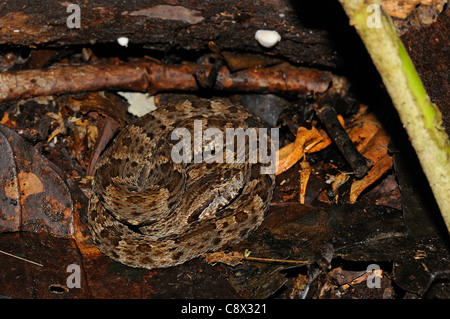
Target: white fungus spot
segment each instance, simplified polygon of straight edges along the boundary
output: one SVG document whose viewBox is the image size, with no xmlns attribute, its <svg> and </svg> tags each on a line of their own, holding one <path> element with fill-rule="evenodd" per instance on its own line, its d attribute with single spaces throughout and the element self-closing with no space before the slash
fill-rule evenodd
<svg viewBox="0 0 450 319">
<path fill-rule="evenodd" d="M 129 112 L 134 115 L 140 117 L 157 108 L 155 104 L 154 96 L 150 96 L 146 93 L 132 92 L 118 92 L 118 94 L 122 96 L 127 100 L 129 104 L 128 111 Z"/>
<path fill-rule="evenodd" d="M 263 47 L 270 48 L 274 46 L 279 42 L 281 41 L 281 37 L 277 31 L 269 30 L 258 30 L 255 34 L 255 38 Z"/>
<path fill-rule="evenodd" d="M 129 40 L 127 37 L 119 37 L 117 40 L 117 41 L 119 44 L 120 45 L 126 47 L 128 46 Z"/>
</svg>

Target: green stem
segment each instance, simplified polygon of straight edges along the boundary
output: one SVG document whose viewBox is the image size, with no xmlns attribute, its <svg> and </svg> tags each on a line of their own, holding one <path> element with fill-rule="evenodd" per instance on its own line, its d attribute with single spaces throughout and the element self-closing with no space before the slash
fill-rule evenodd
<svg viewBox="0 0 450 319">
<path fill-rule="evenodd" d="M 380 0 L 339 0 L 350 20 L 350 24 L 354 26 L 364 43 L 379 73 L 406 130 L 428 180 L 447 227 L 450 233 L 450 141 L 442 126 L 441 114 L 437 106 L 431 102 L 408 54 L 396 32 L 390 17 L 383 11 Z M 380 11 L 374 10 L 368 5 L 375 5 Z M 374 27 L 373 22 L 378 22 L 380 23 Z"/>
</svg>

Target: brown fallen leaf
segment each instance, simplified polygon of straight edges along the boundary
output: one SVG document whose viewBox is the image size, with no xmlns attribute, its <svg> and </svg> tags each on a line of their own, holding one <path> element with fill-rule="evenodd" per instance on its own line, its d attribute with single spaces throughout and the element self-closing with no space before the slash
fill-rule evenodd
<svg viewBox="0 0 450 319">
<path fill-rule="evenodd" d="M 9 127 L 17 127 L 17 121 L 14 120 L 10 118 L 10 113 L 6 111 L 3 116 L 1 120 L 0 119 L 0 124 L 1 124 L 5 125 Z"/>
<path fill-rule="evenodd" d="M 350 177 L 350 174 L 345 172 L 341 172 L 332 178 L 334 178 L 334 179 L 331 184 L 332 189 L 335 193 L 335 201 L 337 201 L 339 196 L 338 192 L 337 191 L 339 188 L 340 187 L 348 181 Z"/>
<path fill-rule="evenodd" d="M 316 129 L 314 126 L 309 130 L 304 127 L 299 127 L 297 131 L 296 138 L 294 142 L 287 145 L 278 151 L 278 162 L 276 176 L 286 171 L 301 159 L 305 153 L 310 153 L 317 152 L 325 148 L 331 144 L 331 140 L 328 136 L 325 131 Z M 337 115 L 340 122 L 344 127 L 344 120 L 341 115 Z"/>
<path fill-rule="evenodd" d="M 311 172 L 311 168 L 308 162 L 304 161 L 300 163 L 301 170 L 300 171 L 300 182 L 299 201 L 302 204 L 306 203 L 305 202 L 305 198 L 306 190 L 309 179 Z"/>
<path fill-rule="evenodd" d="M 86 210 L 87 200 L 76 185 L 71 180 L 66 180 L 61 170 L 55 165 L 40 154 L 37 149 L 31 147 L 17 133 L 5 126 L 0 125 L 0 148 L 2 152 L 0 164 L 0 199 L 0 233 L 6 232 L 27 231 L 42 233 L 42 232 L 58 236 L 75 238 L 78 231 L 81 239 L 85 237 L 81 232 L 86 233 L 86 229 L 75 225 L 75 220 L 79 220 L 78 213 Z"/>
<path fill-rule="evenodd" d="M 388 153 L 389 136 L 381 124 L 373 113 L 367 113 L 367 108 L 362 108 L 356 119 L 352 124 L 354 125 L 349 131 L 350 138 L 354 141 L 362 155 L 372 161 L 373 166 L 368 172 L 366 176 L 362 179 L 353 181 L 350 192 L 350 203 L 354 203 L 362 192 L 380 178 L 392 167 L 393 161 L 392 157 Z"/>
<path fill-rule="evenodd" d="M 47 144 L 48 143 L 54 139 L 56 137 L 61 134 L 65 134 L 66 132 L 66 126 L 62 115 L 61 112 L 57 113 L 51 112 L 47 112 L 46 115 L 57 122 L 58 126 L 52 132 L 49 136 L 47 140 Z"/>
<path fill-rule="evenodd" d="M 209 264 L 222 263 L 233 267 L 239 264 L 241 264 L 243 259 L 244 259 L 244 255 L 243 254 L 238 252 L 233 251 L 235 252 L 226 253 L 222 251 L 218 251 L 220 252 L 217 252 L 205 254 L 205 259 Z"/>
<path fill-rule="evenodd" d="M 293 202 L 271 205 L 267 216 L 258 230 L 245 240 L 233 246 L 233 251 L 241 252 L 247 250 L 251 250 L 253 255 L 262 256 L 267 260 L 281 260 L 285 262 L 244 262 L 234 267 L 224 266 L 229 282 L 238 290 L 253 298 L 261 298 L 273 295 L 279 288 L 285 274 L 282 270 L 292 268 L 293 264 L 285 261 L 308 261 L 304 264 L 311 264 L 329 262 L 338 257 L 350 261 L 360 261 L 395 260 L 402 252 L 408 240 L 408 235 L 401 211 L 386 206 L 368 205 L 359 203 L 351 205 L 337 205 L 314 207 Z"/>
<path fill-rule="evenodd" d="M 382 176 L 392 167 L 393 161 L 392 157 L 387 154 L 385 156 L 375 163 L 375 164 L 368 173 L 363 179 L 354 181 L 351 186 L 350 195 L 350 200 L 349 198 L 350 203 L 355 203 L 360 194 L 368 187 L 378 180 Z"/>
<path fill-rule="evenodd" d="M 297 131 L 295 142 L 287 145 L 278 151 L 278 163 L 277 167 L 276 176 L 286 171 L 302 158 L 306 150 L 312 147 L 322 141 L 322 136 L 317 129 L 313 127 L 309 130 L 303 127 L 299 127 Z"/>
<path fill-rule="evenodd" d="M 333 269 L 329 274 L 329 275 L 341 289 L 341 290 L 345 291 L 359 284 L 366 284 L 369 280 L 373 280 L 374 277 L 378 277 L 380 280 L 384 277 L 382 269 L 376 269 L 372 271 L 345 271 L 341 267 Z"/>
<path fill-rule="evenodd" d="M 121 96 L 107 92 L 102 91 L 98 92 L 91 92 L 78 95 L 62 96 L 59 100 L 59 102 L 65 105 L 74 112 L 81 112 L 83 115 L 91 112 L 96 112 L 105 117 L 110 118 L 117 122 L 122 126 L 127 123 L 126 113 L 128 104 Z"/>
<path fill-rule="evenodd" d="M 378 120 L 375 114 L 368 111 L 368 106 L 362 104 L 359 111 L 351 120 L 351 122 L 346 129 L 349 136 L 357 147 L 358 151 L 362 151 L 366 145 L 379 130 L 383 128 L 382 124 Z"/>
<path fill-rule="evenodd" d="M 86 93 L 81 95 L 65 96 L 61 97 L 58 101 L 74 112 L 78 112 L 96 118 L 97 125 L 91 125 L 91 121 L 74 119 L 74 144 L 72 148 L 72 157 L 77 158 L 78 162 L 83 164 L 86 168 L 86 176 L 92 175 L 95 164 L 100 154 L 117 130 L 124 126 L 127 122 L 127 115 L 126 115 L 128 104 L 125 99 L 115 94 L 101 91 Z M 84 158 L 85 154 L 88 159 Z"/>
</svg>

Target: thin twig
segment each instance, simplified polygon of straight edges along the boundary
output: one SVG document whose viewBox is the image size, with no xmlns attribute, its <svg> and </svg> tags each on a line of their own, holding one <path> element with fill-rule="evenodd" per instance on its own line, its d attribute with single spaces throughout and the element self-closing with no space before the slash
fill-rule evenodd
<svg viewBox="0 0 450 319">
<path fill-rule="evenodd" d="M 244 257 L 244 260 L 249 260 L 263 262 L 283 263 L 304 264 L 308 264 L 310 262 L 306 261 L 288 260 L 279 259 L 265 258 L 254 257 L 250 257 L 246 256 L 248 257 Z"/>
<path fill-rule="evenodd" d="M 4 251 L 0 250 L 0 253 L 2 253 L 9 256 L 13 257 L 20 260 L 34 264 L 38 266 L 43 267 L 43 265 L 38 263 L 21 257 L 8 253 Z"/>
</svg>

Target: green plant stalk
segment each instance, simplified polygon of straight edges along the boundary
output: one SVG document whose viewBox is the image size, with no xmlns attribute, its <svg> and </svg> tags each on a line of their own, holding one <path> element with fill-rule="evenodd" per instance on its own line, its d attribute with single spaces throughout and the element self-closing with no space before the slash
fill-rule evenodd
<svg viewBox="0 0 450 319">
<path fill-rule="evenodd" d="M 379 73 L 406 130 L 430 185 L 447 227 L 450 233 L 450 141 L 442 126 L 442 116 L 437 106 L 431 102 L 410 58 L 393 25 L 392 21 L 382 8 L 380 0 L 339 0 L 350 20 L 350 24 L 354 26 L 364 43 Z M 378 5 L 381 10 L 378 15 L 380 24 L 376 27 L 368 23 L 368 19 L 374 19 L 376 12 L 367 8 L 372 4 Z"/>
</svg>

